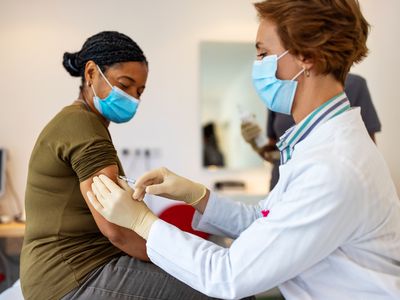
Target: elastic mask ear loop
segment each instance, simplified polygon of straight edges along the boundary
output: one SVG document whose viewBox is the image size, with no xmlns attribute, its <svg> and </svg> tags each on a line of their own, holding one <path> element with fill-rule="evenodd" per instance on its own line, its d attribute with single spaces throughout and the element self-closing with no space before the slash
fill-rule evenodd
<svg viewBox="0 0 400 300">
<path fill-rule="evenodd" d="M 307 70 L 303 67 L 301 71 L 294 76 L 291 80 L 292 81 L 296 80 L 302 73 L 306 71 Z M 281 54 L 277 57 L 277 61 L 278 60 L 284 56 L 288 53 L 289 53 L 289 50 L 287 50 Z"/>
<path fill-rule="evenodd" d="M 301 71 L 294 76 L 291 80 L 292 81 L 296 80 L 300 75 L 306 71 L 307 70 L 303 67 Z"/>
<path fill-rule="evenodd" d="M 97 96 L 97 95 L 93 87 L 93 84 L 90 85 L 90 86 L 95 96 L 96 98 Z"/>
<path fill-rule="evenodd" d="M 278 60 L 284 56 L 288 53 L 289 53 L 289 50 L 287 50 L 281 54 L 277 57 L 277 61 Z"/>
<path fill-rule="evenodd" d="M 104 79 L 111 88 L 113 88 L 113 87 L 106 77 L 105 76 L 98 65 L 96 65 L 100 73 Z"/>
</svg>

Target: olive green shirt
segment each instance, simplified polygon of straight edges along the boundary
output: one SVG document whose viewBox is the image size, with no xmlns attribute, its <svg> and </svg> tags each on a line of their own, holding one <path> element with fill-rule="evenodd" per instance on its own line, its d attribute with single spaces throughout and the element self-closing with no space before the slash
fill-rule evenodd
<svg viewBox="0 0 400 300">
<path fill-rule="evenodd" d="M 109 261 L 122 253 L 119 249 L 113 246 L 107 238 L 102 235 L 80 191 L 80 182 L 84 181 L 103 168 L 112 165 L 118 165 L 120 172 L 123 172 L 107 128 L 94 113 L 85 108 L 84 104 L 75 104 L 66 107 L 53 118 L 43 130 L 37 140 L 30 159 L 25 199 L 26 211 L 26 229 L 23 248 L 21 255 L 21 266 L 20 271 L 22 291 L 25 299 L 58 299 L 79 285 L 91 271 Z"/>
</svg>

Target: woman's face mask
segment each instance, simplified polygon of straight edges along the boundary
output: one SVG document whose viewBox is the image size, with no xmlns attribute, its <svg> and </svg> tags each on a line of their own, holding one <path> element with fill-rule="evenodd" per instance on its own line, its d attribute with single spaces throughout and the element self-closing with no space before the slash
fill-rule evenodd
<svg viewBox="0 0 400 300">
<path fill-rule="evenodd" d="M 137 110 L 139 104 L 139 100 L 128 94 L 116 86 L 112 86 L 99 67 L 97 67 L 101 75 L 107 83 L 111 88 L 111 90 L 107 97 L 103 99 L 99 98 L 96 93 L 92 85 L 91 85 L 94 95 L 93 99 L 96 109 L 108 120 L 117 123 L 123 123 L 131 120 L 134 116 Z"/>
<path fill-rule="evenodd" d="M 277 68 L 278 64 L 278 60 L 285 56 L 289 52 L 287 51 L 279 55 L 272 55 L 266 56 L 261 60 L 256 60 L 253 65 L 252 77 L 253 83 L 257 93 L 266 106 L 272 111 L 289 115 L 291 114 L 294 98 L 297 87 L 297 83 L 296 79 L 306 70 L 303 69 L 295 76 L 290 80 L 281 80 L 276 77 Z"/>
</svg>

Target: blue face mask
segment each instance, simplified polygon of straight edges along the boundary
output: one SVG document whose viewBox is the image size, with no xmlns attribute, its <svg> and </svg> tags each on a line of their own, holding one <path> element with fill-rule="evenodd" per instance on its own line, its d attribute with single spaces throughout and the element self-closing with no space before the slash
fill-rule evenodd
<svg viewBox="0 0 400 300">
<path fill-rule="evenodd" d="M 276 112 L 290 115 L 297 86 L 297 81 L 294 80 L 306 70 L 302 70 L 291 80 L 281 80 L 276 78 L 277 66 L 277 61 L 289 52 L 286 51 L 278 57 L 277 55 L 270 55 L 265 57 L 261 60 L 256 60 L 253 65 L 252 77 L 253 83 L 258 95 L 269 109 Z"/>
<path fill-rule="evenodd" d="M 137 110 L 139 104 L 139 100 L 131 96 L 122 90 L 115 86 L 112 86 L 102 72 L 101 69 L 97 66 L 100 73 L 107 83 L 111 88 L 110 92 L 106 98 L 102 99 L 97 96 L 92 84 L 91 86 L 95 96 L 93 98 L 96 109 L 108 120 L 117 123 L 123 123 L 131 120 L 134 116 Z"/>
</svg>

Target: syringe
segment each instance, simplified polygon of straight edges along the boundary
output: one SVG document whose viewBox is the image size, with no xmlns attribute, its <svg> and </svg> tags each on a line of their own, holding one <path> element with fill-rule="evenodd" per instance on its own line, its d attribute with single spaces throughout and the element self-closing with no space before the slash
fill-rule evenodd
<svg viewBox="0 0 400 300">
<path fill-rule="evenodd" d="M 134 179 L 132 179 L 128 177 L 120 175 L 118 175 L 118 177 L 126 182 L 131 184 L 135 184 L 136 180 Z"/>
</svg>

